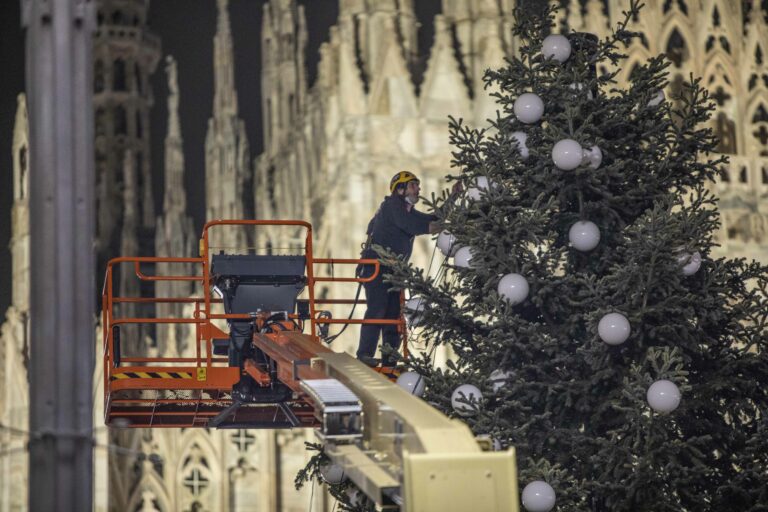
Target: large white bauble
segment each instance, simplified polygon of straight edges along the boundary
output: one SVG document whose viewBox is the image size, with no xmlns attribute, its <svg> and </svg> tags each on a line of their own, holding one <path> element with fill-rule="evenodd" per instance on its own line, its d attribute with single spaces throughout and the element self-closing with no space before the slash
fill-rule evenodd
<svg viewBox="0 0 768 512">
<path fill-rule="evenodd" d="M 512 372 L 499 369 L 492 371 L 489 377 L 494 394 L 501 389 L 506 386 L 508 379 L 512 376 Z"/>
<path fill-rule="evenodd" d="M 474 181 L 474 186 L 467 190 L 467 196 L 472 200 L 479 200 L 481 196 L 481 191 L 488 191 L 491 187 L 496 188 L 496 184 L 492 181 L 488 180 L 488 178 L 484 176 L 478 176 Z"/>
<path fill-rule="evenodd" d="M 602 162 L 603 154 L 599 147 L 594 144 L 590 149 L 583 149 L 582 164 L 587 164 L 593 169 L 599 168 Z"/>
<path fill-rule="evenodd" d="M 574 223 L 569 230 L 569 240 L 572 246 L 577 250 L 584 252 L 592 250 L 599 244 L 601 237 L 599 229 L 596 224 L 590 221 L 579 221 Z"/>
<path fill-rule="evenodd" d="M 446 256 L 453 256 L 458 248 L 455 244 L 455 237 L 447 231 L 442 231 L 438 236 L 437 241 L 437 245 L 441 252 Z"/>
<path fill-rule="evenodd" d="M 555 506 L 556 497 L 554 489 L 547 483 L 539 480 L 528 483 L 523 490 L 521 499 L 526 510 L 530 512 L 548 512 Z"/>
<path fill-rule="evenodd" d="M 679 405 L 681 398 L 681 394 L 677 385 L 669 380 L 663 379 L 654 382 L 647 390 L 647 400 L 651 408 L 657 412 L 670 412 L 675 410 Z"/>
<path fill-rule="evenodd" d="M 696 273 L 700 269 L 702 262 L 702 258 L 700 253 L 697 251 L 692 254 L 686 253 L 681 254 L 678 258 L 678 260 L 682 266 L 682 273 L 686 276 L 690 276 Z"/>
<path fill-rule="evenodd" d="M 409 392 L 411 394 L 420 397 L 423 395 L 425 387 L 425 377 L 416 372 L 410 371 L 406 371 L 399 375 L 396 381 L 397 385 Z"/>
<path fill-rule="evenodd" d="M 420 296 L 415 296 L 407 300 L 404 305 L 405 315 L 409 325 L 412 327 L 416 327 L 421 323 L 422 315 L 425 305 L 425 299 Z"/>
<path fill-rule="evenodd" d="M 522 159 L 524 160 L 528 158 L 529 154 L 529 150 L 526 144 L 528 135 L 524 132 L 520 131 L 516 131 L 511 134 L 512 138 L 516 141 L 518 150 Z"/>
<path fill-rule="evenodd" d="M 454 256 L 454 265 L 458 267 L 466 268 L 470 266 L 472 257 L 471 249 L 466 246 L 464 247 L 460 247 L 456 252 Z"/>
<path fill-rule="evenodd" d="M 483 397 L 481 391 L 475 386 L 471 384 L 462 384 L 455 389 L 452 394 L 451 401 L 452 406 L 455 411 L 462 416 L 472 416 L 478 412 L 478 406 Z M 470 404 L 463 401 L 464 400 L 468 400 Z"/>
<path fill-rule="evenodd" d="M 521 275 L 516 273 L 511 273 L 502 277 L 497 287 L 497 292 L 511 304 L 514 305 L 521 303 L 527 298 L 529 291 L 529 285 L 525 278 Z"/>
<path fill-rule="evenodd" d="M 569 41 L 565 36 L 557 34 L 552 34 L 545 38 L 542 43 L 542 53 L 545 58 L 553 58 L 561 63 L 565 62 L 569 57 L 571 53 L 571 45 Z"/>
<path fill-rule="evenodd" d="M 543 102 L 539 96 L 533 93 L 524 93 L 517 98 L 514 104 L 513 108 L 515 116 L 522 122 L 528 124 L 534 123 L 540 120 L 543 114 L 544 108 Z"/>
<path fill-rule="evenodd" d="M 581 164 L 583 156 L 583 148 L 578 142 L 572 139 L 564 139 L 559 141 L 553 146 L 552 153 L 552 157 L 553 161 L 558 168 L 562 170 L 572 170 L 576 168 Z"/>
<path fill-rule="evenodd" d="M 622 313 L 610 313 L 603 316 L 599 322 L 598 327 L 598 334 L 602 341 L 609 345 L 619 345 L 625 342 L 628 338 L 631 332 L 629 321 Z"/>
<path fill-rule="evenodd" d="M 659 90 L 649 101 L 647 105 L 649 106 L 647 107 L 655 107 L 661 104 L 666 98 L 665 99 L 665 94 L 663 90 Z"/>
<path fill-rule="evenodd" d="M 325 482 L 332 485 L 337 485 L 344 481 L 346 478 L 344 470 L 341 465 L 336 464 L 325 464 L 320 467 L 319 470 L 322 477 Z"/>
</svg>

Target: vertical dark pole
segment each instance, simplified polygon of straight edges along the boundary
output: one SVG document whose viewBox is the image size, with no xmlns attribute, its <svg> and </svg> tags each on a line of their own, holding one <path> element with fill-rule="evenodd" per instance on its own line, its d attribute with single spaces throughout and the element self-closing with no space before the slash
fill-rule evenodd
<svg viewBox="0 0 768 512">
<path fill-rule="evenodd" d="M 92 511 L 92 375 L 94 370 L 95 266 L 93 246 L 94 210 L 93 123 L 91 97 L 92 72 L 91 39 L 94 26 L 94 8 L 92 0 L 22 0 L 22 22 L 26 29 L 26 66 L 30 127 L 30 332 L 30 418 L 29 509 L 42 512 L 59 510 Z"/>
</svg>

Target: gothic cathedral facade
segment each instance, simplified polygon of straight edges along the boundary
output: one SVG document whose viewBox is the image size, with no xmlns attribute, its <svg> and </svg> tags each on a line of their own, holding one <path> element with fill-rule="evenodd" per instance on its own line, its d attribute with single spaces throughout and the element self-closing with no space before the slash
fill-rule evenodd
<svg viewBox="0 0 768 512">
<path fill-rule="evenodd" d="M 206 140 L 206 218 L 308 219 L 315 227 L 315 255 L 338 258 L 357 258 L 367 222 L 385 193 L 390 175 L 405 168 L 419 175 L 425 194 L 441 191 L 450 167 L 447 115 L 481 126 L 496 108 L 481 79 L 486 68 L 499 66 L 517 47 L 511 33 L 513 0 L 442 0 L 442 11 L 434 20 L 434 42 L 428 52 L 417 51 L 418 24 L 413 3 L 421 0 L 339 0 L 338 19 L 321 48 L 316 81 L 308 84 L 305 55 L 308 37 L 303 7 L 294 0 L 265 1 L 262 28 L 262 99 L 264 152 L 252 161 L 244 123 L 239 114 L 227 0 L 217 0 L 218 14 L 214 44 L 215 91 Z M 96 149 L 99 277 L 108 257 L 120 254 L 194 255 L 198 236 L 187 213 L 181 126 L 178 113 L 184 102 L 173 57 L 163 59 L 169 89 L 164 169 L 151 169 L 149 155 L 149 114 L 153 101 L 148 79 L 161 61 L 161 41 L 146 28 L 146 0 L 99 0 L 99 30 L 94 39 L 94 96 Z M 668 98 L 690 74 L 702 77 L 718 109 L 710 122 L 731 161 L 714 187 L 721 199 L 722 223 L 719 239 L 722 254 L 768 260 L 768 15 L 760 3 L 723 0 L 650 0 L 630 28 L 644 35 L 626 50 L 630 57 L 618 77 L 625 82 L 637 62 L 665 52 L 672 62 Z M 307 457 L 303 441 L 313 439 L 311 432 L 188 429 L 184 430 L 106 430 L 98 409 L 94 413 L 96 511 L 304 511 L 312 499 L 314 510 L 331 510 L 332 504 L 323 492 L 294 491 L 292 479 Z M 28 278 L 29 231 L 27 187 L 28 125 L 24 95 L 19 97 L 13 141 L 12 269 L 13 297 L 0 333 L 0 511 L 27 511 L 27 436 Z M 621 16 L 622 0 L 564 0 L 556 30 L 588 31 L 603 37 Z M 182 354 L 190 349 L 189 334 L 182 326 L 162 326 L 153 331 L 130 333 L 136 349 L 155 354 Z M 234 231 L 221 245 L 301 249 L 302 234 L 283 231 L 261 238 Z M 153 211 L 152 172 L 164 174 L 163 212 Z M 155 292 L 182 297 L 196 292 L 187 283 L 160 284 Z M 419 240 L 414 262 L 427 268 L 433 241 Z M 126 275 L 119 278 L 123 296 L 143 293 Z M 184 313 L 173 304 L 152 313 L 161 316 Z M 100 364 L 96 364 L 94 396 L 100 397 Z M 350 289 L 327 289 L 324 294 L 347 296 Z M 342 348 L 352 350 L 356 337 L 351 333 Z"/>
</svg>

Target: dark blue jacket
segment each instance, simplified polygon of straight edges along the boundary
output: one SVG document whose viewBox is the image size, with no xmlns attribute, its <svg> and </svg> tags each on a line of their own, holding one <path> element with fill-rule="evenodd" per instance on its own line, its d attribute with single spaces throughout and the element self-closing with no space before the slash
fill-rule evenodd
<svg viewBox="0 0 768 512">
<path fill-rule="evenodd" d="M 372 245 L 379 245 L 389 249 L 407 261 L 411 254 L 415 236 L 429 233 L 429 226 L 430 222 L 437 220 L 437 216 L 424 213 L 413 208 L 408 212 L 406 201 L 403 196 L 394 195 L 385 197 L 378 210 L 369 223 L 366 233 L 371 236 L 371 245 L 363 251 L 361 257 L 378 259 L 378 254 L 373 250 Z"/>
</svg>

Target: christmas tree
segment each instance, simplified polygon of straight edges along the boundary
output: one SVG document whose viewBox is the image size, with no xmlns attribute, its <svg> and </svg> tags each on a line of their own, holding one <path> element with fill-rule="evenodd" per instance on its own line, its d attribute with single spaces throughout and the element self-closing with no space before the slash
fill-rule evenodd
<svg viewBox="0 0 768 512">
<path fill-rule="evenodd" d="M 524 511 L 639 511 L 768 510 L 768 356 L 768 269 L 755 262 L 712 258 L 719 221 L 715 197 L 706 189 L 726 159 L 713 153 L 717 143 L 706 123 L 714 106 L 698 80 L 692 77 L 678 98 L 664 98 L 668 62 L 661 55 L 636 68 L 626 89 L 617 88 L 615 77 L 625 57 L 621 51 L 634 35 L 625 28 L 640 6 L 633 0 L 611 37 L 599 41 L 588 34 L 550 35 L 554 11 L 538 15 L 517 10 L 515 31 L 521 50 L 503 69 L 486 71 L 485 81 L 498 103 L 497 117 L 483 130 L 451 120 L 454 176 L 466 189 L 455 203 L 444 194 L 427 202 L 440 214 L 444 231 L 438 239 L 445 267 L 436 279 L 380 250 L 384 262 L 395 269 L 390 282 L 410 292 L 410 323 L 428 349 L 405 363 L 412 372 L 402 379 L 424 379 L 423 399 L 449 415 L 462 418 L 476 434 L 490 436 L 498 448 L 516 447 Z M 456 356 L 442 369 L 433 366 L 434 347 L 449 345 Z"/>
</svg>

